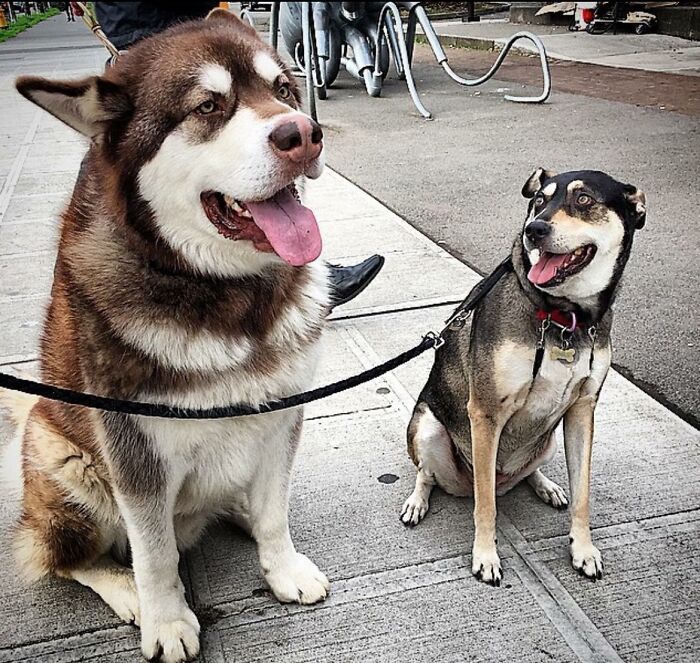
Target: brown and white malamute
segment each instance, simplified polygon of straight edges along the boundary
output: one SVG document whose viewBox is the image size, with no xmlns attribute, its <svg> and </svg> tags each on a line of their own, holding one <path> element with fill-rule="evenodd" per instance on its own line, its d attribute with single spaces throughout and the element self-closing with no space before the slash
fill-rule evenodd
<svg viewBox="0 0 700 663">
<path fill-rule="evenodd" d="M 318 258 L 322 245 L 314 214 L 299 203 L 294 181 L 322 173 L 323 148 L 321 127 L 299 110 L 299 93 L 290 71 L 254 31 L 229 13 L 217 9 L 204 21 L 185 23 L 139 43 L 103 75 L 70 82 L 23 76 L 16 82 L 20 93 L 93 141 L 62 223 L 54 282 L 41 345 L 41 377 L 45 382 L 100 395 L 201 409 L 241 402 L 254 404 L 309 388 L 328 305 L 327 273 Z M 303 422 L 301 409 L 230 420 L 178 421 L 104 413 L 42 400 L 15 401 L 21 448 L 22 511 L 14 539 L 19 562 L 31 578 L 52 574 L 74 579 L 96 591 L 125 621 L 141 624 L 143 656 L 172 663 L 191 659 L 198 654 L 199 623 L 187 604 L 178 572 L 178 552 L 193 544 L 213 517 L 230 517 L 245 525 L 257 542 L 262 573 L 278 600 L 311 604 L 326 597 L 330 583 L 313 562 L 295 550 L 288 528 L 288 481 Z"/>
</svg>

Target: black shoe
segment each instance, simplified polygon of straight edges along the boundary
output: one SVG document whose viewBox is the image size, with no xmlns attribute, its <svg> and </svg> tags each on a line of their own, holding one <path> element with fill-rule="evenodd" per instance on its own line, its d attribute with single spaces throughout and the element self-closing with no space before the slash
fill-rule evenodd
<svg viewBox="0 0 700 663">
<path fill-rule="evenodd" d="M 331 285 L 331 309 L 349 302 L 365 289 L 380 271 L 385 261 L 384 257 L 379 255 L 373 255 L 357 265 L 347 266 L 341 266 L 329 264 L 329 277 Z"/>
</svg>

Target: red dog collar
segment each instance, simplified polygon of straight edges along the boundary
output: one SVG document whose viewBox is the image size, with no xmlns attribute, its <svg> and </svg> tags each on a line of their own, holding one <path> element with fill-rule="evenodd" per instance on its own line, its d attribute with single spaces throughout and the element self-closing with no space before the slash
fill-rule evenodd
<svg viewBox="0 0 700 663">
<path fill-rule="evenodd" d="M 536 318 L 541 321 L 549 319 L 559 326 L 571 332 L 583 326 L 577 320 L 576 314 L 573 311 L 567 312 L 557 309 L 550 311 L 546 311 L 542 309 L 538 309 L 536 312 Z"/>
</svg>

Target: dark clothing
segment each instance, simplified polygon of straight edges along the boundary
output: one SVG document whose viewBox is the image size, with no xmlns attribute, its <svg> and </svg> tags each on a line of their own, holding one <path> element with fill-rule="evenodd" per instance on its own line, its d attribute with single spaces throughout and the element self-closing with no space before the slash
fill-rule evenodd
<svg viewBox="0 0 700 663">
<path fill-rule="evenodd" d="M 203 18 L 214 8 L 218 6 L 219 2 L 203 1 L 196 1 L 184 2 L 172 1 L 174 2 L 95 2 L 95 9 L 98 21 L 109 40 L 120 50 L 124 50 L 137 41 L 152 34 L 160 32 L 174 24 L 187 20 Z"/>
</svg>

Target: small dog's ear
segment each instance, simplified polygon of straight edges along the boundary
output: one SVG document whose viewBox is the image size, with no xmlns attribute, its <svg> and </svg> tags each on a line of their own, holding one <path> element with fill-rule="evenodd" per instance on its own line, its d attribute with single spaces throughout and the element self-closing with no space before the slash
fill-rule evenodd
<svg viewBox="0 0 700 663">
<path fill-rule="evenodd" d="M 210 21 L 218 21 L 227 23 L 231 27 L 237 29 L 241 29 L 257 36 L 257 32 L 248 22 L 243 20 L 233 12 L 219 7 L 218 7 L 211 10 L 204 20 Z"/>
<path fill-rule="evenodd" d="M 17 89 L 22 95 L 77 131 L 92 139 L 96 139 L 107 130 L 109 123 L 126 115 L 132 110 L 132 104 L 125 90 L 119 84 L 101 77 L 93 76 L 78 81 L 56 81 L 34 76 L 22 76 L 17 79 L 15 83 Z"/>
<path fill-rule="evenodd" d="M 634 185 L 628 184 L 624 184 L 625 197 L 629 207 L 630 213 L 635 223 L 635 228 L 640 229 L 644 227 L 646 219 L 647 208 L 646 203 L 646 197 L 644 193 Z"/>
<path fill-rule="evenodd" d="M 556 172 L 541 168 L 537 168 L 530 176 L 524 185 L 521 191 L 523 197 L 530 199 L 533 198 L 536 193 L 542 186 L 546 180 L 556 176 Z"/>
</svg>

